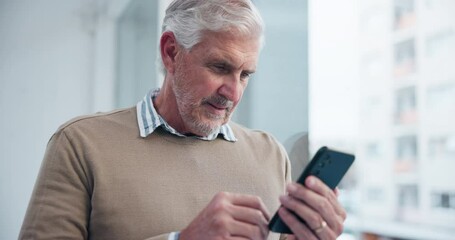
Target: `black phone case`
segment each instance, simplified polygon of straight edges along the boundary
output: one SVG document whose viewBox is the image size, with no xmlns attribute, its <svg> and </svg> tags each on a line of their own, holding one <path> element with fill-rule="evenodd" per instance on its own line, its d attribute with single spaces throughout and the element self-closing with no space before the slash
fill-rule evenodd
<svg viewBox="0 0 455 240">
<path fill-rule="evenodd" d="M 355 157 L 354 155 L 341 152 L 334 150 L 324 146 L 319 149 L 311 161 L 301 174 L 297 181 L 299 183 L 303 185 L 305 180 L 308 176 L 313 175 L 317 177 L 323 181 L 326 185 L 332 189 L 335 189 L 338 184 L 341 180 L 354 161 Z M 269 224 L 269 229 L 274 232 L 292 234 L 292 232 L 289 228 L 281 219 L 276 212 Z M 295 215 L 301 222 L 305 223 L 306 222 L 296 215 Z"/>
</svg>

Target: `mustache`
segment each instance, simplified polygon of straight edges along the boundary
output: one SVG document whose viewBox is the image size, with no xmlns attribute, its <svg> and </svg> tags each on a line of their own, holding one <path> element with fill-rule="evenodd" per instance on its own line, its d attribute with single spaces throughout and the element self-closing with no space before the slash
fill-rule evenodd
<svg viewBox="0 0 455 240">
<path fill-rule="evenodd" d="M 230 109 L 233 107 L 234 103 L 235 102 L 231 101 L 225 97 L 220 95 L 216 95 L 203 99 L 202 102 L 203 104 L 208 103 L 218 106 Z"/>
</svg>

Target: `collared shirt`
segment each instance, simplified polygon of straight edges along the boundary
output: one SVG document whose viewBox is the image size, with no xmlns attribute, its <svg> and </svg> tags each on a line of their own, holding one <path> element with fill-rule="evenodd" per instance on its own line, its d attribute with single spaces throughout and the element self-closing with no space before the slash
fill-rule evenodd
<svg viewBox="0 0 455 240">
<path fill-rule="evenodd" d="M 179 240 L 179 238 L 180 232 L 173 232 L 168 236 L 168 240 Z"/>
<path fill-rule="evenodd" d="M 188 137 L 181 133 L 180 133 L 168 124 L 158 113 L 155 108 L 153 103 L 153 99 L 159 94 L 160 88 L 152 90 L 140 101 L 138 102 L 136 107 L 137 111 L 137 116 L 138 124 L 140 132 L 140 136 L 145 138 L 152 133 L 156 128 L 161 127 L 170 133 L 182 137 Z M 213 133 L 207 136 L 202 137 L 194 136 L 200 139 L 209 141 L 217 138 L 220 133 L 225 140 L 232 142 L 238 141 L 231 128 L 228 124 L 225 124 L 220 127 Z"/>
</svg>

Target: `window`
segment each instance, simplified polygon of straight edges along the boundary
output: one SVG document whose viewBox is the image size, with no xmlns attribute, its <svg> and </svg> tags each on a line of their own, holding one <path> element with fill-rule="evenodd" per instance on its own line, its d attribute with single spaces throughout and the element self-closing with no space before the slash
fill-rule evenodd
<svg viewBox="0 0 455 240">
<path fill-rule="evenodd" d="M 419 194 L 417 185 L 399 185 L 398 188 L 398 210 L 396 213 L 396 217 L 401 220 L 405 220 L 414 221 L 418 219 L 413 218 L 418 215 L 417 210 L 419 206 L 419 200 L 418 196 Z"/>
<path fill-rule="evenodd" d="M 419 203 L 418 198 L 418 189 L 416 185 L 400 185 L 402 186 L 399 186 L 398 203 L 399 202 L 398 206 L 405 208 L 417 208 Z"/>
<path fill-rule="evenodd" d="M 394 27 L 396 30 L 403 29 L 407 28 L 415 24 L 416 20 L 416 17 L 414 7 L 414 0 L 395 0 L 394 5 Z"/>
<path fill-rule="evenodd" d="M 369 160 L 376 160 L 382 157 L 383 153 L 382 154 L 382 149 L 381 145 L 377 142 L 372 142 L 368 144 L 367 143 L 366 150 L 366 154 Z"/>
<path fill-rule="evenodd" d="M 414 172 L 416 167 L 417 157 L 417 140 L 416 136 L 403 136 L 396 139 L 396 155 L 394 168 L 396 173 Z"/>
<path fill-rule="evenodd" d="M 431 159 L 438 160 L 442 160 L 455 161 L 455 134 L 451 134 L 453 135 L 449 135 L 438 137 L 433 137 L 429 139 L 428 146 L 429 150 L 428 151 L 428 157 Z"/>
<path fill-rule="evenodd" d="M 427 56 L 427 57 L 431 58 L 439 56 L 445 56 L 455 52 L 455 30 L 451 28 L 447 29 L 445 29 L 438 32 L 432 34 L 428 36 L 425 40 L 426 47 L 425 52 Z"/>
<path fill-rule="evenodd" d="M 450 192 L 434 192 L 432 195 L 432 208 L 439 209 L 454 209 L 455 211 L 455 194 L 454 192 L 448 193 Z"/>
<path fill-rule="evenodd" d="M 446 114 L 448 109 L 451 109 L 455 104 L 455 82 L 450 84 L 444 84 L 437 86 L 430 87 L 427 91 L 428 92 L 427 101 L 427 110 L 432 113 L 437 113 Z"/>
<path fill-rule="evenodd" d="M 395 111 L 395 124 L 411 124 L 417 122 L 416 99 L 416 94 L 415 87 L 409 87 L 407 88 L 401 89 L 396 92 Z"/>
<path fill-rule="evenodd" d="M 416 68 L 415 63 L 416 65 L 415 43 L 414 39 L 411 39 L 395 44 L 394 51 L 394 76 L 397 77 L 402 77 L 414 72 Z"/>
<path fill-rule="evenodd" d="M 417 153 L 417 141 L 416 136 L 404 136 L 397 138 L 397 141 L 396 146 L 397 144 L 396 158 L 398 162 L 412 161 L 416 161 Z"/>
</svg>

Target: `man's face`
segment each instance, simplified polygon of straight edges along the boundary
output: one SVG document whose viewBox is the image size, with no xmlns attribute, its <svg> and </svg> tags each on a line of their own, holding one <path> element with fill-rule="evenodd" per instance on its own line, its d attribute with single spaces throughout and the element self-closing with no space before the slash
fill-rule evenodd
<svg viewBox="0 0 455 240">
<path fill-rule="evenodd" d="M 189 52 L 184 50 L 179 52 L 176 58 L 176 67 L 173 79 L 173 84 L 172 88 L 175 96 L 179 113 L 184 126 L 185 130 L 191 133 L 202 136 L 206 136 L 216 130 L 222 125 L 228 122 L 232 113 L 239 102 L 246 87 L 250 76 L 255 71 L 259 52 L 259 38 L 253 38 L 237 37 L 230 33 L 206 33 L 199 44 L 195 45 Z"/>
</svg>

